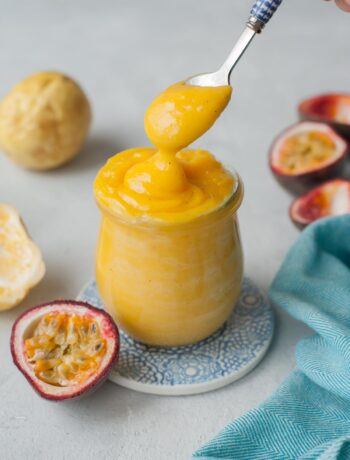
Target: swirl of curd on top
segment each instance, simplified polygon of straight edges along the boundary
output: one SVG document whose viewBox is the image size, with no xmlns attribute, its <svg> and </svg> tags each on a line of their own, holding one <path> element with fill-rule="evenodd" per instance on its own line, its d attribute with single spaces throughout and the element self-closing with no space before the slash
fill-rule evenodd
<svg viewBox="0 0 350 460">
<path fill-rule="evenodd" d="M 113 214 L 127 220 L 144 222 L 156 220 L 171 223 L 190 221 L 221 207 L 232 195 L 237 184 L 234 176 L 223 167 L 209 151 L 198 149 L 186 149 L 186 147 L 207 131 L 215 122 L 229 102 L 232 90 L 230 86 L 214 87 L 202 87 L 190 86 L 181 82 L 171 86 L 157 97 L 148 108 L 145 115 L 145 130 L 155 148 L 140 147 L 127 150 L 113 156 L 99 172 L 94 183 L 95 196 L 99 205 Z"/>
</svg>

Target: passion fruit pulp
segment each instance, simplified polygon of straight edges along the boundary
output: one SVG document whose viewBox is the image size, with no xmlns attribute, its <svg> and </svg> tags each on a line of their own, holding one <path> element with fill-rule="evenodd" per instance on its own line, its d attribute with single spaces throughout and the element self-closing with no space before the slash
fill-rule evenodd
<svg viewBox="0 0 350 460">
<path fill-rule="evenodd" d="M 32 308 L 21 315 L 13 325 L 11 339 L 11 351 L 14 362 L 40 396 L 50 400 L 58 401 L 77 397 L 87 393 L 94 389 L 106 379 L 119 354 L 119 335 L 117 327 L 109 314 L 84 302 L 59 300 Z"/>
<path fill-rule="evenodd" d="M 309 120 L 323 122 L 330 124 L 338 133 L 350 140 L 350 94 L 342 93 L 330 93 L 328 94 L 323 94 L 303 100 L 298 107 L 299 116 L 301 120 Z"/>
<path fill-rule="evenodd" d="M 303 228 L 313 222 L 323 217 L 333 216 L 350 213 L 350 181 L 342 179 L 336 179 L 325 183 L 308 192 L 308 193 L 296 199 L 291 205 L 289 213 L 292 220 L 298 228 Z"/>
<path fill-rule="evenodd" d="M 289 127 L 278 136 L 271 147 L 269 161 L 271 170 L 278 181 L 281 185 L 291 192 L 297 194 L 303 193 L 323 181 L 340 175 L 345 165 L 348 151 L 348 143 L 330 127 L 326 124 L 313 122 L 302 122 Z"/>
</svg>

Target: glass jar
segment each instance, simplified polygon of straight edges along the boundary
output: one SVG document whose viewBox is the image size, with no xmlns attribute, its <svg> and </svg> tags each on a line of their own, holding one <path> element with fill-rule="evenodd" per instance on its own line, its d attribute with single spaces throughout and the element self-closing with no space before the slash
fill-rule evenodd
<svg viewBox="0 0 350 460">
<path fill-rule="evenodd" d="M 222 326 L 230 315 L 239 296 L 243 274 L 243 260 L 237 214 L 243 195 L 242 183 L 238 175 L 234 173 L 236 180 L 235 189 L 226 203 L 220 208 L 189 222 L 172 224 L 152 221 L 148 223 L 133 223 L 113 214 L 107 209 L 101 208 L 102 214 L 96 261 L 96 277 L 99 294 L 108 311 L 119 325 L 128 335 L 145 344 L 164 346 L 176 346 L 194 343 L 209 336 Z"/>
</svg>

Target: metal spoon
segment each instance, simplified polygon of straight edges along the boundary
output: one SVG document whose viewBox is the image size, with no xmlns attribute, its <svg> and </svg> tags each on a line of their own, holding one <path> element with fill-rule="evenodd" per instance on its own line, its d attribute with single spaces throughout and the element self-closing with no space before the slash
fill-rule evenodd
<svg viewBox="0 0 350 460">
<path fill-rule="evenodd" d="M 222 86 L 230 84 L 230 78 L 232 71 L 251 42 L 255 35 L 261 33 L 264 27 L 272 17 L 274 13 L 282 2 L 282 0 L 256 0 L 256 1 L 251 10 L 250 16 L 245 29 L 226 60 L 217 72 L 195 75 L 186 80 L 186 84 L 196 86 Z"/>
</svg>

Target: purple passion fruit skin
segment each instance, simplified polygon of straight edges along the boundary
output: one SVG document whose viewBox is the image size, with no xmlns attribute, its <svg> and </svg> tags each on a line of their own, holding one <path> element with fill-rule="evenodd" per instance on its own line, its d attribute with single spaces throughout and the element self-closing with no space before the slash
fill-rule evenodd
<svg viewBox="0 0 350 460">
<path fill-rule="evenodd" d="M 327 168 L 327 170 L 322 171 L 315 173 L 311 176 L 306 174 L 292 177 L 288 177 L 275 174 L 275 178 L 280 185 L 291 194 L 294 196 L 298 196 L 306 193 L 314 188 L 318 186 L 323 182 L 336 177 L 341 177 L 342 173 L 343 173 L 346 160 L 342 159 L 333 165 Z"/>
<path fill-rule="evenodd" d="M 290 217 L 294 224 L 300 229 L 301 229 L 321 218 L 326 217 L 350 213 L 350 181 L 343 179 L 334 179 L 323 184 L 315 188 L 293 201 L 290 207 L 289 212 Z"/>
<path fill-rule="evenodd" d="M 23 374 L 36 392 L 43 398 L 54 401 L 60 401 L 87 395 L 96 390 L 107 378 L 119 355 L 119 346 L 120 342 L 118 328 L 109 314 L 86 303 L 73 300 L 59 300 L 31 308 L 18 317 L 13 326 L 10 344 L 14 363 Z"/>
<path fill-rule="evenodd" d="M 270 168 L 274 176 L 281 186 L 294 195 L 299 195 L 304 193 L 328 179 L 341 176 L 346 165 L 349 148 L 348 143 L 328 125 L 323 123 L 309 122 L 302 122 L 289 127 L 276 137 L 270 150 L 269 159 Z"/>
<path fill-rule="evenodd" d="M 305 120 L 328 123 L 337 132 L 348 140 L 350 141 L 350 94 L 342 93 L 326 93 L 303 100 L 298 106 L 298 111 L 300 120 Z"/>
</svg>

